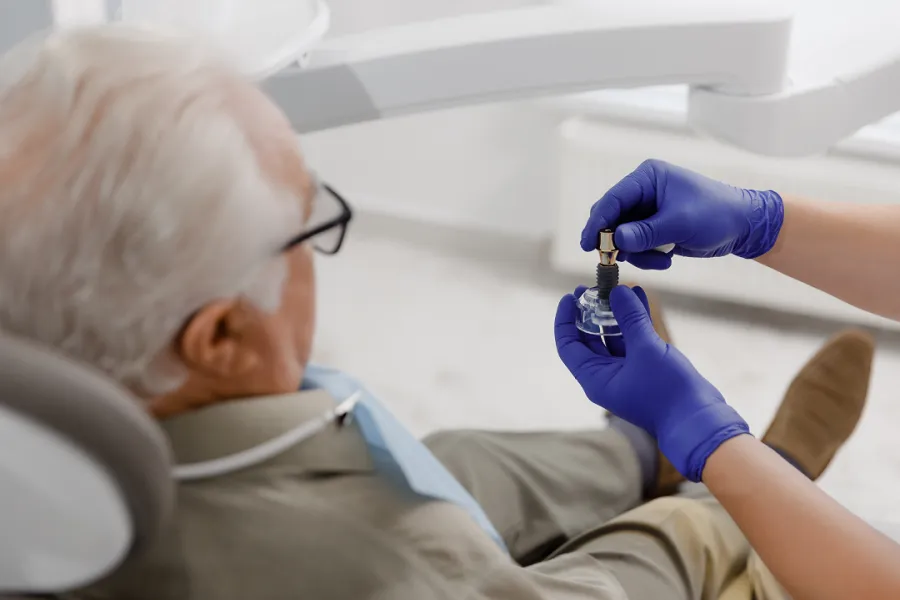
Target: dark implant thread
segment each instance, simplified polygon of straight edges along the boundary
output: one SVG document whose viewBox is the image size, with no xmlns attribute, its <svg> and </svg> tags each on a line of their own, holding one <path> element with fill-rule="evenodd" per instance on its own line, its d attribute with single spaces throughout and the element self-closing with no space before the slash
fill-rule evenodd
<svg viewBox="0 0 900 600">
<path fill-rule="evenodd" d="M 619 277 L 619 269 L 618 264 L 607 265 L 597 264 L 596 277 L 598 296 L 601 301 L 608 302 L 611 291 L 618 285 Z"/>
</svg>

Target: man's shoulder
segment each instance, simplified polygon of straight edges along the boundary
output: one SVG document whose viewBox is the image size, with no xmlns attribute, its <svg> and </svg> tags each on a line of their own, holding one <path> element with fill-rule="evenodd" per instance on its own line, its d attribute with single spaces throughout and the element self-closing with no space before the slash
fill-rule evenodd
<svg viewBox="0 0 900 600">
<path fill-rule="evenodd" d="M 117 571 L 113 576 L 72 596 L 79 599 L 128 598 L 132 600 L 189 600 L 195 598 L 258 600 L 285 598 L 288 590 L 304 590 L 303 597 L 328 598 L 364 598 L 388 585 L 396 599 L 434 597 L 426 591 L 449 586 L 446 571 L 458 572 L 461 565 L 449 565 L 446 561 L 457 555 L 452 546 L 466 542 L 464 531 L 470 518 L 441 503 L 420 503 L 397 494 L 378 476 L 360 473 L 293 481 L 288 476 L 261 486 L 249 479 L 224 480 L 214 485 L 184 486 L 179 496 L 179 506 L 173 525 L 148 554 Z M 397 581 L 420 595 L 406 596 L 393 589 Z M 471 539 L 479 540 L 485 536 L 473 529 Z"/>
</svg>

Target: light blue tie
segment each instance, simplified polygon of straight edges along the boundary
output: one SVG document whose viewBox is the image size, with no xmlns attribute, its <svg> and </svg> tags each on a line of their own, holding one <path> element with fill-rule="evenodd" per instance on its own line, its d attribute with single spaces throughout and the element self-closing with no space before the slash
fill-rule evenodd
<svg viewBox="0 0 900 600">
<path fill-rule="evenodd" d="M 468 492 L 420 441 L 415 438 L 376 398 L 350 377 L 338 371 L 311 365 L 307 367 L 303 389 L 319 388 L 327 391 L 339 401 L 358 391 L 362 391 L 362 397 L 353 412 L 357 425 L 367 444 L 375 467 L 397 485 L 406 488 L 423 497 L 450 502 L 464 509 L 503 550 L 507 550 L 504 542 L 480 506 Z"/>
</svg>

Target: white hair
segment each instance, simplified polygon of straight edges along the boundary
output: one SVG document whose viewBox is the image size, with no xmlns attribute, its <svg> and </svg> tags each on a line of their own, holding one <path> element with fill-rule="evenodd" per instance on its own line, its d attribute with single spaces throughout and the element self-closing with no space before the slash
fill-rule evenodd
<svg viewBox="0 0 900 600">
<path fill-rule="evenodd" d="M 234 94 L 249 85 L 209 48 L 189 40 L 116 24 L 47 34 L 11 50 L 0 65 L 0 329 L 40 341 L 101 369 L 116 380 L 148 397 L 177 388 L 186 374 L 171 348 L 180 328 L 196 309 L 215 299 L 244 296 L 264 310 L 276 310 L 287 266 L 278 249 L 303 226 L 300 194 L 266 172 L 262 159 L 265 134 L 236 105 Z"/>
</svg>

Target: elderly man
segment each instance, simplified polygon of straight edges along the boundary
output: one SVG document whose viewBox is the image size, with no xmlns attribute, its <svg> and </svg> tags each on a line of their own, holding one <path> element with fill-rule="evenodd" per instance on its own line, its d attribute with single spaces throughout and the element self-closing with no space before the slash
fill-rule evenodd
<svg viewBox="0 0 900 600">
<path fill-rule="evenodd" d="M 64 597 L 87 598 L 256 600 L 294 598 L 610 599 L 784 597 L 733 522 L 703 490 L 644 502 L 673 492 L 681 480 L 647 433 L 614 417 L 608 429 L 568 433 L 448 432 L 418 443 L 363 386 L 337 371 L 308 366 L 314 321 L 314 251 L 337 253 L 351 215 L 345 200 L 307 172 L 288 122 L 265 96 L 214 55 L 191 41 L 133 29 L 105 27 L 56 34 L 10 52 L 0 69 L 0 329 L 40 341 L 93 365 L 136 392 L 165 430 L 182 470 L 176 519 L 151 551 L 100 582 Z M 765 440 L 812 478 L 818 477 L 855 426 L 864 405 L 872 353 L 872 340 L 852 331 L 835 338 L 798 374 Z M 344 400 L 353 410 L 256 461 L 223 463 L 329 414 Z"/>
</svg>

